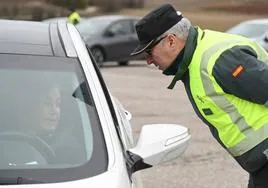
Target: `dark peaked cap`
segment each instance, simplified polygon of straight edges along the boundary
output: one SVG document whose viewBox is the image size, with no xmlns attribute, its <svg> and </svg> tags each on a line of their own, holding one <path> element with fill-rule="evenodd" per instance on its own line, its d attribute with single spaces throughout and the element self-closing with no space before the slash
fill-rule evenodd
<svg viewBox="0 0 268 188">
<path fill-rule="evenodd" d="M 136 30 L 140 43 L 138 46 L 130 55 L 137 55 L 141 53 L 145 50 L 160 36 L 177 23 L 184 17 L 180 14 L 177 14 L 177 13 L 173 6 L 169 4 L 164 4 L 150 12 L 139 21 L 137 23 L 135 26 Z"/>
</svg>

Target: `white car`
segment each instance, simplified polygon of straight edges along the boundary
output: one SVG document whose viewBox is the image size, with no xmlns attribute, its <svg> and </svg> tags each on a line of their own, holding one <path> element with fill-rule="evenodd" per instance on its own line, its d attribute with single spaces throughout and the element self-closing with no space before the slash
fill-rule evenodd
<svg viewBox="0 0 268 188">
<path fill-rule="evenodd" d="M 140 175 L 138 171 L 176 159 L 184 152 L 190 139 L 190 135 L 188 129 L 180 125 L 166 124 L 158 124 L 144 125 L 136 145 L 133 140 L 132 129 L 130 123 L 131 115 L 108 90 L 97 66 L 75 27 L 65 22 L 51 23 L 45 23 L 25 21 L 15 21 L 1 20 L 0 37 L 0 83 L 1 87 L 0 98 L 0 177 L 1 187 L 23 187 L 17 184 L 25 184 L 24 187 L 52 188 L 57 187 L 102 188 L 106 187 L 113 188 L 140 188 L 142 185 L 140 181 Z"/>
<path fill-rule="evenodd" d="M 268 51 L 268 42 L 267 38 L 268 34 L 268 19 L 252 19 L 254 20 L 250 20 L 244 21 L 232 27 L 226 31 L 228 33 L 240 35 L 247 37 L 251 39 L 255 42 L 259 44 L 261 46 L 267 51 Z"/>
</svg>

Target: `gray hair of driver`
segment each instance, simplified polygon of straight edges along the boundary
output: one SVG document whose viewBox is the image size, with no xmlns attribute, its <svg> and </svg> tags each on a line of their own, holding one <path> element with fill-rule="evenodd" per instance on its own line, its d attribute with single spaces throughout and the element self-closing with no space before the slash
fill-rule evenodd
<svg viewBox="0 0 268 188">
<path fill-rule="evenodd" d="M 161 38 L 168 34 L 174 34 L 179 38 L 185 41 L 186 41 L 186 40 L 188 36 L 190 27 L 191 27 L 191 23 L 188 19 L 184 17 L 183 19 L 176 24 L 163 34 L 158 38 Z"/>
</svg>

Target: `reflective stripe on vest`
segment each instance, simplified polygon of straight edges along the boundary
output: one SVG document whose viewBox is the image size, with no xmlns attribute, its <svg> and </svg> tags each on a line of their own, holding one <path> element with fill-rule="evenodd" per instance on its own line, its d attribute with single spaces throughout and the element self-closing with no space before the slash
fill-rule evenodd
<svg viewBox="0 0 268 188">
<path fill-rule="evenodd" d="M 214 85 L 206 74 L 209 75 L 208 70 L 209 58 L 211 58 L 215 53 L 229 45 L 239 42 L 244 42 L 239 40 L 228 40 L 212 46 L 206 50 L 203 54 L 201 58 L 201 65 L 200 71 L 205 71 L 205 74 L 200 72 L 200 74 L 205 93 L 208 97 L 209 95 L 211 99 L 222 111 L 229 115 L 229 116 L 232 121 L 233 125 L 237 125 L 240 132 L 246 136 L 244 139 L 234 146 L 227 148 L 228 151 L 234 156 L 239 156 L 251 149 L 255 146 L 262 141 L 267 138 L 267 135 L 263 134 L 264 132 L 268 132 L 268 124 L 263 125 L 262 127 L 257 130 L 253 130 L 253 128 L 249 125 L 247 123 L 243 117 L 238 111 L 235 106 L 231 103 L 225 95 L 210 95 L 214 93 L 217 93 L 214 87 Z M 224 108 L 228 105 L 228 111 Z M 262 50 L 258 50 L 258 52 L 262 53 Z"/>
</svg>

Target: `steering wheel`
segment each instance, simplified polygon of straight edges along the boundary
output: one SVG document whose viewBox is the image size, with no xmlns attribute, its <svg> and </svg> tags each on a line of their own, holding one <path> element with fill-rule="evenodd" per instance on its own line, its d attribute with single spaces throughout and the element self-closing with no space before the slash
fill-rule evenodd
<svg viewBox="0 0 268 188">
<path fill-rule="evenodd" d="M 47 162 L 51 161 L 55 156 L 55 152 L 54 150 L 45 140 L 38 136 L 32 134 L 28 134 L 20 132 L 0 132 L 0 141 L 14 142 L 25 143 L 33 147 L 45 158 Z"/>
</svg>

